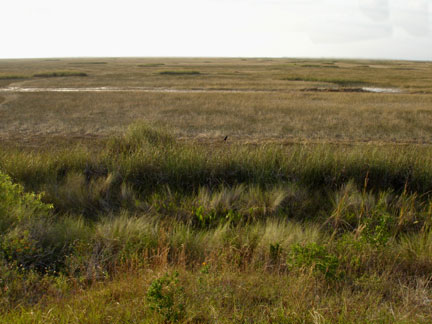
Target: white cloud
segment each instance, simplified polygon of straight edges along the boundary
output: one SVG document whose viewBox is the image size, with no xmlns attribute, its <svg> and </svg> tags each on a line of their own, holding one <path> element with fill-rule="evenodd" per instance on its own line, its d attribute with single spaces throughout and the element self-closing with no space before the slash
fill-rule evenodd
<svg viewBox="0 0 432 324">
<path fill-rule="evenodd" d="M 388 0 L 358 0 L 360 9 L 366 16 L 370 18 L 374 21 L 381 22 L 387 20 L 389 17 L 390 13 Z"/>
<path fill-rule="evenodd" d="M 2 48 L 0 52 L 1 57 L 70 56 L 220 56 L 304 56 L 387 57 L 432 59 L 432 41 L 430 33 L 431 26 L 432 0 L 182 0 L 124 0 L 120 2 L 112 0 L 76 0 L 72 2 L 59 0 L 15 0 L 1 3 L 0 8 L 3 14 L 0 23 L 2 34 Z"/>
</svg>

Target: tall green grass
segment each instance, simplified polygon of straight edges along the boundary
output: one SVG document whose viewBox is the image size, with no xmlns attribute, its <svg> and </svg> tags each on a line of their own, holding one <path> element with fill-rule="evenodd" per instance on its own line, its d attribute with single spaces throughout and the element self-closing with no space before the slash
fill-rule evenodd
<svg viewBox="0 0 432 324">
<path fill-rule="evenodd" d="M 200 310 L 195 295 L 205 299 L 205 293 L 219 294 L 204 280 L 213 272 L 215 283 L 224 276 L 239 273 L 245 278 L 254 274 L 287 279 L 301 297 L 290 295 L 289 303 L 299 299 L 310 304 L 314 301 L 301 292 L 301 285 L 314 289 L 327 306 L 348 291 L 380 296 L 382 290 L 400 297 L 406 289 L 416 296 L 410 302 L 420 306 L 422 296 L 429 296 L 426 283 L 432 271 L 431 250 L 432 201 L 430 195 L 432 174 L 431 151 L 428 147 L 392 147 L 301 145 L 286 147 L 267 145 L 252 147 L 229 145 L 210 148 L 178 142 L 169 132 L 143 124 L 134 124 L 121 136 L 108 140 L 105 147 L 97 151 L 82 147 L 61 151 L 34 152 L 13 149 L 0 152 L 0 264 L 1 316 L 8 320 L 29 319 L 24 311 L 14 311 L 18 305 L 37 310 L 34 314 L 46 319 L 45 310 L 35 303 L 42 296 L 57 298 L 103 282 L 115 282 L 123 272 L 173 268 L 183 270 L 183 276 L 196 276 L 196 281 L 183 277 L 185 289 L 176 290 L 186 302 L 181 321 L 186 322 L 197 314 L 208 320 L 208 316 Z M 235 289 L 230 292 L 242 301 L 237 306 L 254 315 L 254 319 L 263 318 L 246 306 L 265 303 L 271 312 L 282 309 L 273 303 L 249 301 L 253 296 Z M 153 312 L 145 308 L 140 315 L 163 323 L 165 312 Z M 389 303 L 397 304 L 401 313 L 413 308 L 400 303 L 399 297 L 385 297 Z M 256 288 L 257 298 L 265 298 L 267 289 L 264 284 Z M 154 289 L 168 274 L 145 284 Z M 214 312 L 229 313 L 222 304 L 214 304 Z M 315 318 L 305 310 L 297 321 Z M 151 299 L 153 310 L 165 297 Z M 354 304 L 352 293 L 346 301 Z M 349 319 L 353 314 L 340 312 Z M 230 285 L 221 279 L 223 288 Z M 240 317 L 237 309 L 230 312 Z M 333 322 L 336 317 L 326 314 Z M 431 316 L 425 309 L 421 314 Z"/>
</svg>

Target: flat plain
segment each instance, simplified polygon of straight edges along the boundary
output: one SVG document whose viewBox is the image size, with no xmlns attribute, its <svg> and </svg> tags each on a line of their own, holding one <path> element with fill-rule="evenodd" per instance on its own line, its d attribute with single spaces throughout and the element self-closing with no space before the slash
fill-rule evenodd
<svg viewBox="0 0 432 324">
<path fill-rule="evenodd" d="M 432 62 L 322 59 L 220 58 L 55 58 L 43 59 L 0 60 L 0 323 L 428 323 L 432 322 Z"/>
<path fill-rule="evenodd" d="M 190 140 L 215 141 L 228 135 L 233 141 L 250 142 L 320 142 L 353 143 L 360 142 L 428 144 L 432 142 L 432 129 L 430 124 L 432 96 L 432 62 L 377 61 L 262 59 L 114 59 L 4 60 L 0 61 L 0 86 L 4 88 L 22 88 L 34 92 L 0 91 L 1 111 L 0 139 L 14 143 L 36 145 L 47 138 L 88 139 L 100 138 L 120 133 L 132 122 L 142 120 L 169 128 L 178 138 Z M 401 93 L 385 92 L 381 93 L 361 92 L 365 88 L 377 88 L 392 89 Z M 49 77 L 57 72 L 69 72 L 67 76 Z M 45 73 L 47 77 L 33 77 Z"/>
</svg>

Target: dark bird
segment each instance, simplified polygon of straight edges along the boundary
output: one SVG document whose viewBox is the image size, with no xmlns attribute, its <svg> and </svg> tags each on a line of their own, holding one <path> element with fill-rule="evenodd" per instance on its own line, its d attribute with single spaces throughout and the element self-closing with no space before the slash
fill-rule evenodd
<svg viewBox="0 0 432 324">
<path fill-rule="evenodd" d="M 224 141 L 226 142 L 228 137 L 229 136 L 225 136 Z"/>
</svg>

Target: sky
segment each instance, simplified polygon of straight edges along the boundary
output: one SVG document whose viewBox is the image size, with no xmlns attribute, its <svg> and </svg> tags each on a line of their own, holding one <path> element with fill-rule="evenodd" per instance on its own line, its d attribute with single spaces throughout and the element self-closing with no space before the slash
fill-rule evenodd
<svg viewBox="0 0 432 324">
<path fill-rule="evenodd" d="M 75 57 L 226 57 L 269 57 L 364 58 L 422 60 L 432 60 L 432 0 L 115 0 L 1 0 L 0 5 L 0 58 Z"/>
</svg>

